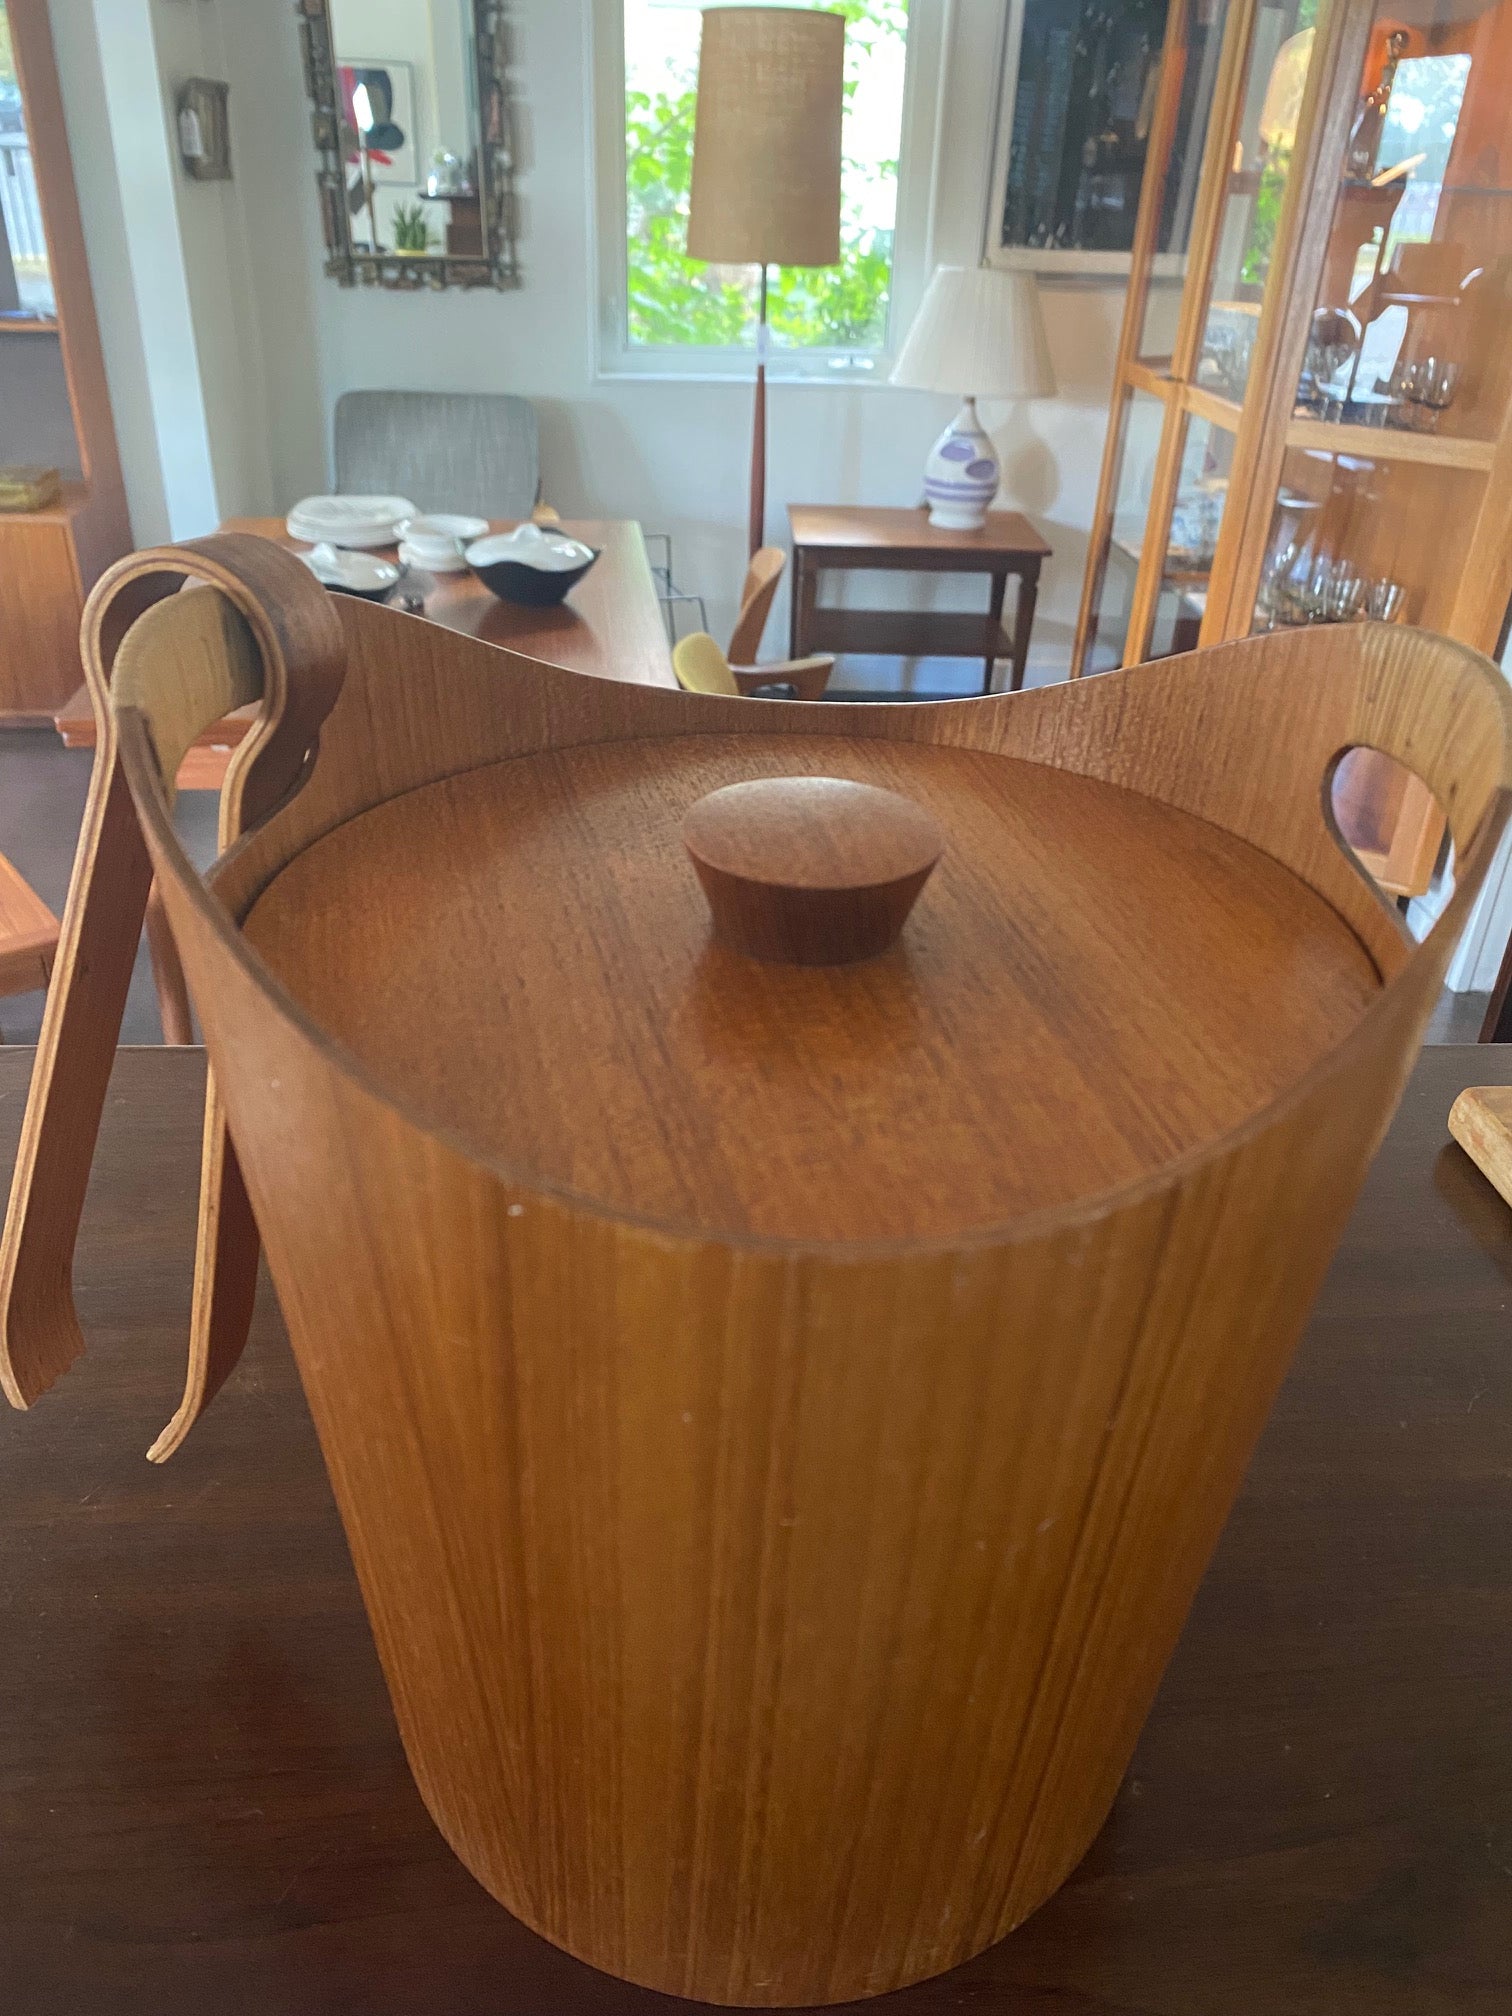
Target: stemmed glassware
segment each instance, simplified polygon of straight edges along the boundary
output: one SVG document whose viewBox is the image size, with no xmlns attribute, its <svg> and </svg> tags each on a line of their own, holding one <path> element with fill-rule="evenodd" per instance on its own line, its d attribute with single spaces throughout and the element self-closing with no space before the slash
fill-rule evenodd
<svg viewBox="0 0 1512 2016">
<path fill-rule="evenodd" d="M 1421 431 L 1436 428 L 1439 416 L 1452 404 L 1458 389 L 1461 368 L 1458 363 L 1432 356 L 1401 365 L 1393 375 L 1392 388 L 1405 403 L 1400 410 L 1402 417 L 1396 424 Z"/>
<path fill-rule="evenodd" d="M 1385 577 L 1371 582 L 1346 560 L 1317 557 L 1310 566 L 1298 566 L 1306 557 L 1293 542 L 1274 554 L 1266 569 L 1257 599 L 1256 628 L 1263 631 L 1309 624 L 1350 622 L 1365 617 L 1383 621 L 1399 621 L 1406 598 L 1403 585 Z"/>
</svg>

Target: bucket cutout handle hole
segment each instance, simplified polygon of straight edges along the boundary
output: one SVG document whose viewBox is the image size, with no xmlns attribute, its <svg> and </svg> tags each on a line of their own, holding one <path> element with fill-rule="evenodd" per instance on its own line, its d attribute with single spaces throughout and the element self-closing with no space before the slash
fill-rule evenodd
<svg viewBox="0 0 1512 2016">
<path fill-rule="evenodd" d="M 1414 937 L 1423 935 L 1452 896 L 1454 887 L 1454 849 L 1443 807 L 1422 777 L 1398 759 L 1369 745 L 1356 745 L 1339 752 L 1325 776 L 1322 795 L 1324 816 L 1337 842 L 1379 890 L 1384 899 L 1403 912 Z"/>
</svg>

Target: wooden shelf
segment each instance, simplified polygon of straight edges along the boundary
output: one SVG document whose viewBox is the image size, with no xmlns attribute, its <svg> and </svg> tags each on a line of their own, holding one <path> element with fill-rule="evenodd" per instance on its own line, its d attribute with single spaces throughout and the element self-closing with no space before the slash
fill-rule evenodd
<svg viewBox="0 0 1512 2016">
<path fill-rule="evenodd" d="M 0 335 L 59 335 L 60 329 L 57 318 L 30 318 L 11 316 L 0 316 Z"/>
<path fill-rule="evenodd" d="M 1435 434 L 1421 434 L 1399 429 L 1293 417 L 1286 427 L 1286 443 L 1290 447 L 1348 454 L 1375 461 L 1396 461 L 1485 473 L 1491 469 L 1495 453 L 1495 443 Z"/>
<path fill-rule="evenodd" d="M 875 611 L 820 607 L 814 609 L 806 624 L 806 643 L 815 650 L 908 658 L 942 656 L 1012 658 L 1012 641 L 1000 623 L 985 615 L 920 611 Z"/>
</svg>

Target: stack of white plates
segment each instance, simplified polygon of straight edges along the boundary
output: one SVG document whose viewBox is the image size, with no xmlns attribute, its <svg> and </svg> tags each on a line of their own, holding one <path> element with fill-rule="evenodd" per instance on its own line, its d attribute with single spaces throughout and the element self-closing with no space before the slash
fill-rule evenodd
<svg viewBox="0 0 1512 2016">
<path fill-rule="evenodd" d="M 289 514 L 285 525 L 290 538 L 313 545 L 324 544 L 347 549 L 371 549 L 396 545 L 399 524 L 417 516 L 415 504 L 401 497 L 346 495 L 309 496 L 296 505 Z"/>
</svg>

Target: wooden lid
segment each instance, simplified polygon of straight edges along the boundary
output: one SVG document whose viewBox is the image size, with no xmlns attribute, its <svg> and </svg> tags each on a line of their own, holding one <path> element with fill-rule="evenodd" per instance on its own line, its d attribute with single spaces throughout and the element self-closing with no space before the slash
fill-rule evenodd
<svg viewBox="0 0 1512 2016">
<path fill-rule="evenodd" d="M 527 1185 L 565 1187 L 620 1215 L 684 1230 L 802 1242 L 951 1241 L 1144 1178 L 1239 1124 L 1283 1091 L 1351 1028 L 1380 985 L 1370 959 L 1338 914 L 1277 863 L 1218 828 L 1121 789 L 1021 761 L 935 746 L 752 734 L 582 746 L 476 770 L 391 801 L 327 834 L 280 873 L 248 914 L 245 933 L 290 991 L 392 1099 Z M 901 795 L 942 829 L 946 849 L 893 949 L 857 965 L 765 964 L 719 945 L 681 833 L 685 816 L 710 793 L 751 779 L 838 777 Z"/>
</svg>

